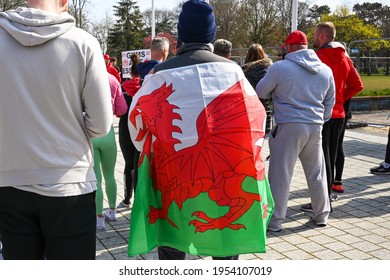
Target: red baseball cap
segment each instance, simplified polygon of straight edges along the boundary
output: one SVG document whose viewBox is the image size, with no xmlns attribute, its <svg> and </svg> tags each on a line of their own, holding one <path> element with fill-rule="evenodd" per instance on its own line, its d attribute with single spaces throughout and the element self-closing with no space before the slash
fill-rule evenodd
<svg viewBox="0 0 390 280">
<path fill-rule="evenodd" d="M 110 60 L 110 56 L 107 54 L 104 55 L 104 60 Z"/>
<path fill-rule="evenodd" d="M 295 30 L 289 34 L 287 38 L 281 47 L 284 48 L 286 44 L 295 45 L 307 45 L 308 43 L 308 41 L 305 33 L 299 30 Z"/>
</svg>

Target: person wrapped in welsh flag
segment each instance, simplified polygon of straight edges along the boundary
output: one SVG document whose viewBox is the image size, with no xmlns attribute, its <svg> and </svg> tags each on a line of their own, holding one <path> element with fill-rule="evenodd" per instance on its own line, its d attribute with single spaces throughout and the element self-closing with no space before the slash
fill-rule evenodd
<svg viewBox="0 0 390 280">
<path fill-rule="evenodd" d="M 261 151 L 265 136 L 264 132 L 266 113 L 255 92 L 237 64 L 214 54 L 210 42 L 214 39 L 216 26 L 212 7 L 204 1 L 191 0 L 184 3 L 179 17 L 178 30 L 179 40 L 183 43 L 175 57 L 155 66 L 153 75 L 149 75 L 141 88 L 134 97 L 129 112 L 129 129 L 133 142 L 141 154 L 138 166 L 138 183 L 131 219 L 128 252 L 129 256 L 146 253 L 158 246 L 159 259 L 185 259 L 185 253 L 210 256 L 216 259 L 238 259 L 238 254 L 266 252 L 266 230 L 274 208 L 274 203 L 265 173 Z"/>
</svg>

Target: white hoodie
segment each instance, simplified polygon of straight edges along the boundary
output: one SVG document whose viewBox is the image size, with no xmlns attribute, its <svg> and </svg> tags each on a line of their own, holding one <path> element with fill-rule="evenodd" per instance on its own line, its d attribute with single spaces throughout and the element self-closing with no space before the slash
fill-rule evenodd
<svg viewBox="0 0 390 280">
<path fill-rule="evenodd" d="M 74 18 L 67 13 L 58 15 L 31 8 L 17 8 L 19 9 L 0 13 L 0 187 L 6 186 L 63 184 L 94 181 L 92 146 L 89 138 L 106 135 L 112 124 L 111 96 L 106 69 L 100 47 L 96 39 L 86 32 L 75 27 Z"/>
</svg>

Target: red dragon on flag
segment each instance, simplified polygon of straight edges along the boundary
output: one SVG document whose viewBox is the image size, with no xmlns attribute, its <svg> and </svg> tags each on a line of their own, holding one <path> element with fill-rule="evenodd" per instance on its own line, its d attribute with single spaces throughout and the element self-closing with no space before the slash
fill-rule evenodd
<svg viewBox="0 0 390 280">
<path fill-rule="evenodd" d="M 132 128 L 132 136 L 135 143 L 142 143 L 141 154 L 139 164 L 140 168 L 147 160 L 149 167 L 149 174 L 155 195 L 160 194 L 156 206 L 151 204 L 148 211 L 144 210 L 145 218 L 150 225 L 162 221 L 167 221 L 172 228 L 191 227 L 196 234 L 216 230 L 223 231 L 227 229 L 235 231 L 246 230 L 249 225 L 242 217 L 255 205 L 260 205 L 259 214 L 266 224 L 273 208 L 272 196 L 267 192 L 254 191 L 244 187 L 244 181 L 251 177 L 253 182 L 264 182 L 264 165 L 261 156 L 261 146 L 265 137 L 264 128 L 265 112 L 256 95 L 245 93 L 244 79 L 240 79 L 221 93 L 215 94 L 208 103 L 203 101 L 205 105 L 195 120 L 194 139 L 193 144 L 178 148 L 182 142 L 178 136 L 184 133 L 179 125 L 189 105 L 179 106 L 180 102 L 170 102 L 175 91 L 175 80 L 170 83 L 164 82 L 149 94 L 141 95 L 133 102 L 129 118 L 129 124 Z M 170 210 L 172 205 L 176 204 L 180 213 L 187 201 L 198 197 L 205 193 L 212 202 L 225 210 L 216 216 L 209 213 L 207 209 L 199 202 L 191 212 L 187 224 L 177 225 L 182 219 Z M 169 242 L 156 242 L 160 244 L 176 247 Z M 142 181 L 138 178 L 137 192 Z M 259 227 L 265 230 L 263 224 Z M 185 89 L 182 94 L 186 94 Z"/>
</svg>

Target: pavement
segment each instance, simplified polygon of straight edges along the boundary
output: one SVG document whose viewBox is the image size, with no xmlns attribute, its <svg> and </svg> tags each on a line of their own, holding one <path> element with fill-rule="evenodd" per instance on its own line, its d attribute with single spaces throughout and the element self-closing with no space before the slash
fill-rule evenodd
<svg viewBox="0 0 390 280">
<path fill-rule="evenodd" d="M 368 170 L 383 161 L 386 147 L 389 121 L 387 118 L 388 112 L 354 113 L 351 123 L 370 123 L 370 126 L 352 129 L 347 129 L 344 141 L 344 147 L 346 158 L 343 176 L 343 183 L 346 190 L 333 205 L 334 210 L 331 214 L 327 226 L 322 228 L 317 227 L 310 220 L 310 216 L 300 211 L 300 206 L 310 202 L 306 182 L 300 162 L 298 161 L 295 168 L 290 191 L 290 196 L 286 221 L 283 225 L 284 229 L 278 233 L 268 233 L 267 252 L 260 254 L 250 254 L 240 255 L 241 260 L 304 260 L 308 259 L 315 260 L 390 260 L 390 175 L 373 175 Z M 118 208 L 118 218 L 117 222 L 106 223 L 106 231 L 97 233 L 97 260 L 125 260 L 129 259 L 144 260 L 158 260 L 156 249 L 149 253 L 130 258 L 127 255 L 127 242 L 129 234 L 129 222 L 131 209 L 123 208 Z M 116 176 L 118 184 L 118 204 L 122 199 L 123 191 L 122 177 L 124 162 L 119 149 L 116 170 Z M 187 255 L 187 259 L 211 259 L 210 257 Z M 266 141 L 263 150 L 263 158 L 268 155 L 268 142 Z"/>
<path fill-rule="evenodd" d="M 267 233 L 268 240 L 266 253 L 240 255 L 240 260 L 390 260 L 390 175 L 374 175 L 369 172 L 370 168 L 378 165 L 384 158 L 387 140 L 388 126 L 390 122 L 387 118 L 388 112 L 354 113 L 351 123 L 370 123 L 370 126 L 351 129 L 347 129 L 344 141 L 344 148 L 346 157 L 343 178 L 343 183 L 346 190 L 333 205 L 333 209 L 326 227 L 316 227 L 314 223 L 310 221 L 310 216 L 300 211 L 300 206 L 310 202 L 306 182 L 300 162 L 298 161 L 295 168 L 290 191 L 290 197 L 288 205 L 287 219 L 283 225 L 284 229 L 278 233 Z M 158 260 L 156 249 L 149 253 L 130 258 L 127 255 L 127 242 L 129 234 L 129 224 L 131 209 L 118 207 L 117 222 L 106 222 L 106 230 L 97 233 L 97 260 Z M 123 179 L 124 161 L 118 144 L 118 155 L 116 169 L 116 174 L 118 189 L 117 201 L 118 205 L 123 198 Z M 187 255 L 187 259 L 211 259 L 210 257 Z M 263 150 L 263 159 L 268 155 L 268 143 L 266 140 Z M 116 133 L 118 128 L 116 121 L 115 125 Z M 105 207 L 109 206 L 105 200 Z"/>
</svg>

